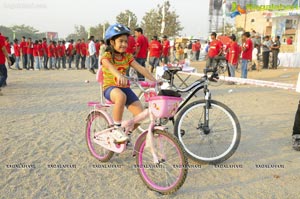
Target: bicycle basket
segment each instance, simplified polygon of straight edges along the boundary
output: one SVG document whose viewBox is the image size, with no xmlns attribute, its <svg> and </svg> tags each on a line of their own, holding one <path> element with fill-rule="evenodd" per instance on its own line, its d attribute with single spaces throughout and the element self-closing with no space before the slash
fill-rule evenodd
<svg viewBox="0 0 300 199">
<path fill-rule="evenodd" d="M 149 99 L 149 107 L 154 116 L 158 118 L 167 118 L 172 117 L 176 114 L 179 104 L 182 99 L 181 97 L 165 96 L 154 96 Z"/>
</svg>

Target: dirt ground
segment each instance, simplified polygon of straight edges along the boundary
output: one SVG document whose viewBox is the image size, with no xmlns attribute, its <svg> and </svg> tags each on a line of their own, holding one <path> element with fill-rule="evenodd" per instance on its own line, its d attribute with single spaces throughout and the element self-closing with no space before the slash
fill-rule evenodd
<svg viewBox="0 0 300 199">
<path fill-rule="evenodd" d="M 127 151 L 119 156 L 114 156 L 108 164 L 119 165 L 119 169 L 106 169 L 94 168 L 95 165 L 103 165 L 90 154 L 87 147 L 85 137 L 85 119 L 90 109 L 86 105 L 88 101 L 97 101 L 99 97 L 98 92 L 99 88 L 94 76 L 87 71 L 77 70 L 61 71 L 23 71 L 9 70 L 8 86 L 2 90 L 3 96 L 0 96 L 0 144 L 1 148 L 0 165 L 0 198 L 33 198 L 37 199 L 70 198 L 155 198 L 205 198 L 227 198 L 234 199 L 279 198 L 292 199 L 299 198 L 300 176 L 299 170 L 300 160 L 299 152 L 292 150 L 291 141 L 292 128 L 297 105 L 300 98 L 299 93 L 278 89 L 260 87 L 249 85 L 230 85 L 210 86 L 213 98 L 226 104 L 235 112 L 241 124 L 242 134 L 240 145 L 233 156 L 218 167 L 211 165 L 201 165 L 201 168 L 191 169 L 183 186 L 175 194 L 168 196 L 163 196 L 147 189 L 138 175 L 136 170 L 131 167 L 136 162 L 131 156 L 131 151 Z M 259 73 L 255 71 L 249 72 L 249 78 L 259 79 L 296 84 L 300 69 L 280 68 L 276 70 L 265 70 Z M 204 63 L 197 62 L 192 64 L 200 73 Z M 239 164 L 242 168 L 236 169 L 220 168 Z M 53 165 L 69 165 L 69 168 L 54 168 Z M 190 160 L 189 164 L 198 164 Z M 196 77 L 192 77 L 189 82 L 193 81 Z M 89 79 L 89 83 L 84 82 Z"/>
</svg>

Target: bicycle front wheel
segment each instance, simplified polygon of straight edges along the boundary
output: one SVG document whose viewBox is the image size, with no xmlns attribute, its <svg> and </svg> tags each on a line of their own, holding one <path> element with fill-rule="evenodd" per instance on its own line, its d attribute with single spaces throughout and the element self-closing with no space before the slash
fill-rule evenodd
<svg viewBox="0 0 300 199">
<path fill-rule="evenodd" d="M 186 178 L 188 171 L 187 167 L 188 163 L 183 149 L 177 138 L 165 131 L 158 130 L 154 130 L 154 146 L 157 155 L 159 159 L 159 163 L 154 163 L 153 157 L 150 149 L 145 147 L 146 145 L 146 136 L 138 143 L 137 148 L 137 153 L 136 160 L 138 172 L 143 181 L 149 189 L 156 191 L 162 194 L 170 194 L 178 190 L 183 184 Z"/>
<path fill-rule="evenodd" d="M 114 152 L 108 150 L 104 148 L 97 144 L 97 138 L 95 137 L 95 133 L 98 132 L 102 131 L 106 129 L 110 126 L 109 122 L 105 115 L 98 111 L 94 111 L 89 114 L 87 121 L 86 128 L 86 137 L 87 143 L 89 150 L 93 156 L 102 162 L 106 162 L 110 160 L 114 153 Z"/>
<path fill-rule="evenodd" d="M 179 114 L 175 122 L 174 133 L 178 137 L 184 148 L 190 157 L 195 160 L 204 163 L 216 164 L 224 161 L 231 157 L 236 150 L 239 144 L 241 135 L 241 131 L 239 122 L 235 114 L 227 106 L 220 102 L 211 100 L 211 106 L 209 109 L 209 130 L 208 132 L 204 125 L 204 117 L 206 104 L 204 100 L 200 100 L 192 103 L 183 108 L 183 109 Z"/>
</svg>

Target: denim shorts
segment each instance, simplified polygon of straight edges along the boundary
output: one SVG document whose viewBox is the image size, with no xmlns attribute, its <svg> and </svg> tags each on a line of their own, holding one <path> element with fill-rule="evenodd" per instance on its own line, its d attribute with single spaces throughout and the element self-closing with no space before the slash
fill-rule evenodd
<svg viewBox="0 0 300 199">
<path fill-rule="evenodd" d="M 125 107 L 127 107 L 136 101 L 140 101 L 139 100 L 135 93 L 129 88 L 122 88 L 114 86 L 112 86 L 105 89 L 104 94 L 104 96 L 106 99 L 111 101 L 110 95 L 111 91 L 115 88 L 118 88 L 124 92 L 127 97 L 125 105 L 127 106 Z"/>
</svg>

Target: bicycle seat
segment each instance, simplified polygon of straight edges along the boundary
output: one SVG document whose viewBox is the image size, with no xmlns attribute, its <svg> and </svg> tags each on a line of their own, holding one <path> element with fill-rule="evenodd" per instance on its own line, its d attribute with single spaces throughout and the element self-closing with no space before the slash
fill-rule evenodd
<svg viewBox="0 0 300 199">
<path fill-rule="evenodd" d="M 220 61 L 225 60 L 227 59 L 223 56 L 217 56 L 213 58 L 215 59 L 213 60 Z"/>
<path fill-rule="evenodd" d="M 165 71 L 170 71 L 170 72 L 175 74 L 176 73 L 179 71 L 182 71 L 182 68 L 180 67 L 167 67 L 167 70 Z"/>
</svg>

